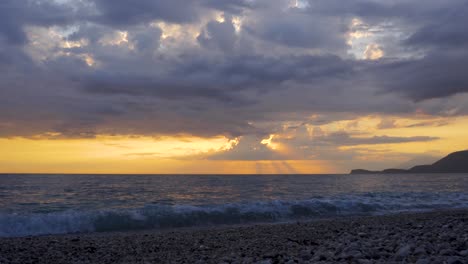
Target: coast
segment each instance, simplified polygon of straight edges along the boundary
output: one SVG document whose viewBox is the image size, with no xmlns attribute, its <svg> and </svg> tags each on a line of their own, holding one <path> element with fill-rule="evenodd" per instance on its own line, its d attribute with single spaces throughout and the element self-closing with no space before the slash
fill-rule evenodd
<svg viewBox="0 0 468 264">
<path fill-rule="evenodd" d="M 277 224 L 261 224 L 246 226 L 233 226 L 163 231 L 149 231 L 77 234 L 11 238 L 0 238 L 0 263 L 228 263 L 399 263 L 403 262 L 416 263 L 468 263 L 468 210 L 451 210 L 420 213 L 404 213 L 382 216 L 345 217 L 314 221 Z"/>
</svg>

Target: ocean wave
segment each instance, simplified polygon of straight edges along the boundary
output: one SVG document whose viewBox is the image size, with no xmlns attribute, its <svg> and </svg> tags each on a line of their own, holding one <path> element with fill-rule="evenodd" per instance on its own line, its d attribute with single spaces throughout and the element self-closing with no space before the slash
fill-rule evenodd
<svg viewBox="0 0 468 264">
<path fill-rule="evenodd" d="M 60 212 L 44 213 L 0 213 L 0 237 L 10 237 L 92 232 L 121 231 L 201 226 L 236 224 L 243 224 L 259 222 L 272 222 L 302 219 L 317 219 L 323 217 L 331 217 L 351 215 L 387 214 L 396 212 L 462 208 L 468 207 L 468 194 L 464 193 L 365 193 L 363 194 L 342 195 L 334 197 L 318 197 L 306 200 L 286 201 L 280 200 L 198 206 L 190 205 L 172 205 L 154 204 L 139 208 L 86 211 L 68 210 Z"/>
</svg>

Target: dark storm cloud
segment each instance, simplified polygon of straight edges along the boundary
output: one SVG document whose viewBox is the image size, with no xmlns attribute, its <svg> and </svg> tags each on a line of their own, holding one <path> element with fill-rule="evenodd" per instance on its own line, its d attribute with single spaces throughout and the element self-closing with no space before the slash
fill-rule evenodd
<svg viewBox="0 0 468 264">
<path fill-rule="evenodd" d="M 448 0 L 443 2 L 438 0 L 426 0 L 423 5 L 420 1 L 402 1 L 372 0 L 353 0 L 349 1 L 333 0 L 308 0 L 309 5 L 306 12 L 316 15 L 350 17 L 358 17 L 365 20 L 370 23 L 374 23 L 384 21 L 390 22 L 403 21 L 415 23 L 407 26 L 420 26 L 423 24 L 431 23 L 436 19 L 440 19 L 444 14 L 453 12 L 466 4 L 466 0 Z"/>
<path fill-rule="evenodd" d="M 100 75 L 91 77 L 85 84 L 84 91 L 94 94 L 99 94 L 116 95 L 120 94 L 132 96 L 152 96 L 165 99 L 178 100 L 178 99 L 203 98 L 218 100 L 224 102 L 228 102 L 235 101 L 237 96 L 228 94 L 228 91 L 223 91 L 222 89 L 218 89 L 211 84 L 203 85 L 201 82 L 198 86 L 195 82 L 191 84 L 183 81 L 177 82 L 173 80 L 166 80 L 152 79 L 145 76 L 140 77 L 136 76 L 117 75 L 107 76 Z M 239 104 L 242 100 L 239 97 Z"/>
<path fill-rule="evenodd" d="M 110 25 L 125 26 L 149 22 L 155 19 L 178 23 L 188 23 L 197 20 L 199 16 L 198 11 L 198 1 L 174 0 L 140 0 L 136 1 L 118 0 L 94 0 L 92 1 L 96 6 L 99 14 L 96 18 L 98 22 Z"/>
<path fill-rule="evenodd" d="M 200 34 L 197 39 L 201 45 L 207 48 L 220 49 L 226 52 L 232 51 L 236 44 L 237 38 L 234 26 L 231 21 L 231 18 L 227 17 L 224 22 L 211 21 L 207 24 L 205 28 Z"/>
<path fill-rule="evenodd" d="M 456 94 L 468 92 L 468 77 L 465 72 L 465 68 L 468 63 L 468 53 L 466 49 L 468 46 L 468 32 L 465 25 L 468 25 L 468 18 L 466 15 L 468 11 L 468 1 L 451 1 L 452 5 L 448 5 L 438 10 L 434 10 L 428 14 L 426 23 L 421 24 L 415 32 L 402 42 L 408 48 L 416 50 L 428 50 L 427 55 L 422 58 L 399 61 L 383 65 L 376 73 L 377 85 L 381 85 L 385 90 L 402 94 L 416 101 L 420 101 L 428 99 L 441 98 Z"/>
<path fill-rule="evenodd" d="M 419 47 L 441 49 L 464 49 L 468 44 L 468 32 L 466 29 L 466 24 L 468 23 L 468 19 L 466 15 L 468 11 L 468 2 L 464 1 L 459 1 L 459 3 L 451 8 L 443 9 L 437 12 L 427 24 L 424 24 L 404 42 L 408 45 L 417 48 Z"/>
<path fill-rule="evenodd" d="M 468 63 L 468 52 L 462 52 L 462 53 L 446 51 L 447 52 L 434 52 L 423 58 L 389 63 L 378 66 L 373 71 L 377 86 L 381 87 L 384 91 L 395 92 L 399 93 L 415 101 L 420 101 L 428 99 L 447 97 L 456 94 L 468 92 L 468 78 L 465 68 Z"/>
<path fill-rule="evenodd" d="M 109 28 L 105 26 L 101 25 L 85 23 L 82 23 L 78 25 L 78 29 L 74 32 L 68 36 L 68 40 L 75 41 L 82 39 L 86 39 L 95 45 L 99 40 L 104 35 L 109 31 Z"/>
<path fill-rule="evenodd" d="M 420 136 L 404 137 L 390 136 L 386 135 L 378 136 L 364 136 L 360 134 L 355 134 L 344 131 L 330 132 L 325 132 L 319 127 L 315 127 L 310 134 L 305 126 L 299 126 L 298 128 L 294 129 L 292 135 L 286 138 L 273 138 L 273 143 L 284 144 L 292 148 L 300 150 L 304 150 L 304 156 L 309 156 L 311 155 L 310 151 L 319 148 L 325 149 L 330 147 L 334 149 L 343 146 L 375 145 L 390 144 L 397 144 L 413 142 L 428 142 L 437 140 L 441 138 L 436 137 Z"/>
<path fill-rule="evenodd" d="M 174 70 L 159 76 L 154 72 L 155 76 L 138 76 L 121 73 L 113 75 L 93 74 L 86 78 L 85 91 L 98 94 L 111 94 L 146 95 L 170 99 L 176 99 L 196 97 L 218 100 L 225 102 L 238 102 L 240 107 L 246 102 L 256 102 L 251 99 L 243 98 L 239 93 L 245 91 L 256 93 L 273 91 L 286 81 L 304 82 L 310 82 L 311 86 L 326 83 L 329 75 L 335 78 L 347 78 L 353 73 L 352 65 L 336 56 L 292 56 L 277 58 L 251 55 L 226 57 L 212 60 L 204 57 L 191 56 L 182 59 L 180 64 L 175 65 Z"/>
<path fill-rule="evenodd" d="M 173 134 L 189 134 L 205 136 L 225 135 L 231 137 L 246 135 L 261 138 L 278 129 L 277 123 L 290 120 L 308 122 L 312 114 L 321 113 L 327 116 L 327 122 L 369 114 L 409 114 L 421 109 L 432 115 L 467 114 L 465 103 L 451 95 L 467 93 L 468 78 L 463 69 L 468 64 L 467 39 L 467 1 L 456 0 L 446 1 L 392 1 L 358 0 L 352 1 L 316 0 L 301 8 L 291 7 L 287 0 L 227 1 L 144 0 L 140 1 L 107 0 L 65 1 L 61 4 L 47 0 L 25 1 L 3 0 L 0 5 L 0 136 L 29 136 L 55 131 L 66 137 L 90 137 L 100 133 L 138 135 Z M 390 21 L 408 35 L 395 41 L 395 50 L 405 50 L 418 55 L 382 59 L 373 63 L 349 57 L 346 35 L 353 17 L 358 17 L 371 26 Z M 51 37 L 44 42 L 28 40 L 28 25 L 45 30 L 58 25 L 63 41 L 85 41 L 86 45 L 67 47 Z M 433 140 L 429 138 L 395 138 L 391 137 L 358 139 L 342 137 L 334 138 L 344 144 L 370 144 Z M 196 28 L 199 32 L 183 32 L 178 36 L 167 36 L 167 29 L 149 23 L 163 21 L 172 26 Z M 118 34 L 118 29 L 127 32 L 125 43 L 121 45 L 105 42 Z M 214 16 L 224 11 L 224 22 L 215 21 Z M 86 57 L 96 63 L 91 68 L 86 62 Z M 233 24 L 236 16 L 241 20 L 240 24 Z M 30 29 L 36 35 L 48 35 Z"/>
<path fill-rule="evenodd" d="M 45 0 L 24 0 L 20 1 L 14 0 L 2 0 L 0 3 L 0 41 L 2 38 L 8 43 L 17 45 L 27 43 L 27 37 L 24 31 L 25 26 L 48 26 L 69 24 L 77 18 L 77 15 L 70 6 L 57 4 L 57 3 Z"/>
<path fill-rule="evenodd" d="M 252 1 L 244 0 L 205 0 L 201 2 L 203 3 L 203 5 L 233 14 L 238 14 L 243 12 L 244 10 L 253 8 L 255 5 Z"/>
<path fill-rule="evenodd" d="M 161 29 L 153 27 L 143 32 L 137 32 L 136 34 L 132 34 L 129 36 L 130 40 L 134 43 L 138 51 L 145 53 L 146 52 L 151 52 L 160 45 L 160 40 L 162 33 Z"/>
<path fill-rule="evenodd" d="M 324 137 L 320 137 L 318 140 L 325 143 L 332 143 L 339 146 L 369 145 L 384 144 L 393 144 L 413 142 L 425 142 L 437 140 L 440 138 L 434 137 L 421 136 L 407 137 L 380 136 L 366 137 L 353 137 L 345 132 L 337 132 L 331 134 Z"/>
<path fill-rule="evenodd" d="M 341 49 L 346 46 L 346 42 L 344 35 L 347 29 L 347 20 L 340 19 L 336 17 L 330 17 L 318 15 L 312 15 L 300 10 L 290 11 L 286 14 L 284 10 L 274 10 L 263 11 L 261 16 L 257 17 L 254 21 L 245 26 L 247 31 L 267 41 L 291 47 L 310 48 L 322 48 L 327 47 L 331 53 L 336 49 Z"/>
</svg>

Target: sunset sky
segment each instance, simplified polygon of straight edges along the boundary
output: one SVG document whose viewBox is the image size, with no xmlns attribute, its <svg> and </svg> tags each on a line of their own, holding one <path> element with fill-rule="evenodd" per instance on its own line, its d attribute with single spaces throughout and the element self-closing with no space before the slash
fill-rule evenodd
<svg viewBox="0 0 468 264">
<path fill-rule="evenodd" d="M 345 173 L 354 168 L 381 169 L 391 167 L 404 168 L 432 162 L 453 151 L 468 149 L 468 1 L 464 0 L 296 0 L 0 0 L 0 172 L 9 173 L 324 173 Z"/>
</svg>

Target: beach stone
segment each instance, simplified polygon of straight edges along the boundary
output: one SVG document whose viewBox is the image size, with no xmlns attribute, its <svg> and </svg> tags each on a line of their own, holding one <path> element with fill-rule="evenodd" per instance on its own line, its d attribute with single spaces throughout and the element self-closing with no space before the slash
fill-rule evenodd
<svg viewBox="0 0 468 264">
<path fill-rule="evenodd" d="M 447 262 L 449 264 L 465 264 L 458 258 L 456 257 L 452 257 L 448 259 Z"/>
<path fill-rule="evenodd" d="M 365 259 L 359 259 L 356 261 L 360 264 L 368 264 L 373 263 L 371 260 Z"/>
<path fill-rule="evenodd" d="M 321 251 L 323 252 L 318 252 L 314 255 L 314 259 L 312 260 L 317 261 L 330 261 L 332 258 L 333 254 L 331 252 L 323 251 L 325 252 Z"/>
<path fill-rule="evenodd" d="M 417 260 L 416 263 L 417 264 L 429 264 L 431 263 L 430 259 L 426 258 L 421 258 Z"/>
<path fill-rule="evenodd" d="M 363 232 L 359 232 L 358 235 L 358 236 L 363 237 L 368 237 L 369 235 L 368 234 Z"/>
<path fill-rule="evenodd" d="M 352 243 L 344 250 L 348 251 L 357 250 L 357 251 L 361 249 L 359 248 L 361 248 L 359 244 L 355 242 Z"/>
<path fill-rule="evenodd" d="M 357 259 L 362 258 L 363 255 L 362 254 L 359 250 L 350 250 L 352 251 L 347 251 L 342 253 L 340 256 L 343 259 L 349 260 L 353 259 Z"/>
<path fill-rule="evenodd" d="M 408 263 L 427 264 L 431 263 L 468 264 L 468 234 L 467 229 L 468 211 L 441 214 L 414 214 L 414 217 L 384 216 L 373 218 L 355 218 L 355 223 L 364 223 L 367 229 L 362 231 L 359 224 L 355 226 L 349 220 L 342 220 L 295 224 L 226 228 L 156 233 L 149 236 L 133 233 L 75 235 L 42 237 L 6 239 L 0 239 L 0 263 L 110 263 L 240 263 L 291 263 Z M 447 229 L 441 230 L 443 224 L 447 223 L 446 214 L 453 215 L 458 222 L 453 223 L 453 231 Z M 424 229 L 415 228 L 418 223 L 424 222 Z M 362 237 L 359 233 L 367 233 L 372 239 Z M 393 236 L 386 235 L 393 232 Z M 439 233 L 446 232 L 445 236 Z"/>
<path fill-rule="evenodd" d="M 451 247 L 451 245 L 450 244 L 445 242 L 446 243 L 443 243 L 439 244 L 439 247 L 441 250 L 446 249 L 450 249 Z"/>
<path fill-rule="evenodd" d="M 269 259 L 265 260 L 263 260 L 256 263 L 258 264 L 272 264 L 272 261 Z"/>
<path fill-rule="evenodd" d="M 445 256 L 451 256 L 455 255 L 455 252 L 451 249 L 442 249 L 439 253 L 440 255 Z"/>
<path fill-rule="evenodd" d="M 398 260 L 402 260 L 408 256 L 411 252 L 411 245 L 407 245 L 400 247 L 397 252 L 396 251 L 395 258 Z"/>
<path fill-rule="evenodd" d="M 302 250 L 299 255 L 300 255 L 300 257 L 304 260 L 308 260 L 312 259 L 313 256 L 312 255 L 310 251 L 311 250 Z"/>
<path fill-rule="evenodd" d="M 424 246 L 420 246 L 418 247 L 413 251 L 413 255 L 418 256 L 427 254 L 426 253 L 426 248 Z"/>
</svg>

